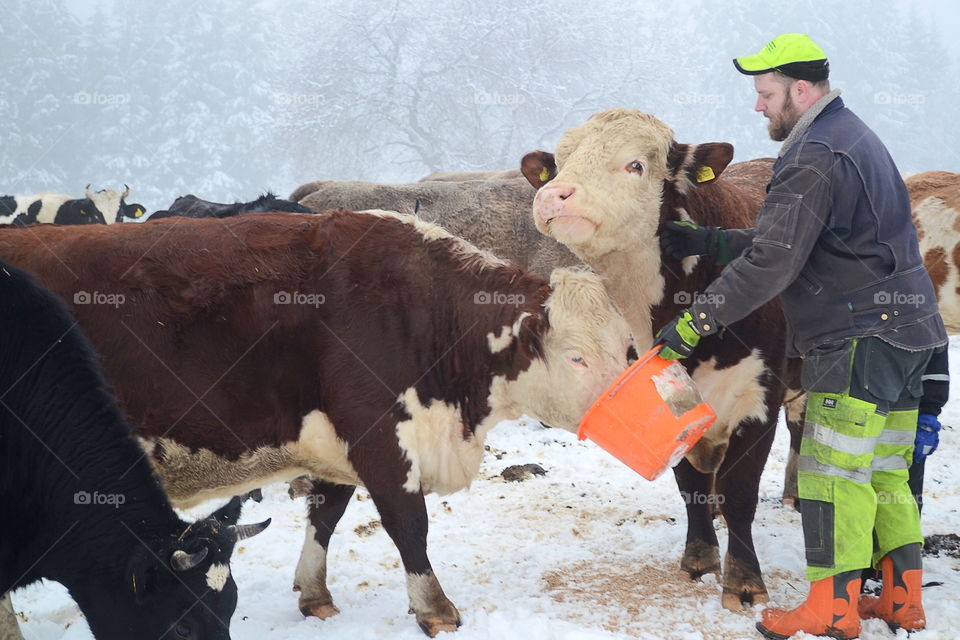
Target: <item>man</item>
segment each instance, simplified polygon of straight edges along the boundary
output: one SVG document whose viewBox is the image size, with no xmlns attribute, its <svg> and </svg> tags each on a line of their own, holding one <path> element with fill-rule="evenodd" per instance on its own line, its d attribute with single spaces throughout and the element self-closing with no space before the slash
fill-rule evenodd
<svg viewBox="0 0 960 640">
<path fill-rule="evenodd" d="M 860 632 L 859 598 L 861 570 L 873 564 L 883 571 L 881 597 L 860 599 L 860 613 L 912 631 L 926 626 L 921 599 L 921 534 L 918 509 L 908 486 L 908 470 L 913 454 L 923 374 L 933 352 L 947 343 L 932 284 L 922 264 L 907 191 L 893 160 L 877 136 L 830 89 L 828 56 L 805 34 L 784 34 L 774 39 L 758 54 L 733 60 L 739 72 L 753 76 L 758 97 L 755 109 L 768 117 L 770 137 L 783 143 L 756 227 L 744 230 L 705 229 L 690 223 L 667 224 L 660 237 L 666 252 L 676 255 L 736 256 L 696 302 L 658 332 L 664 358 L 690 356 L 701 337 L 722 330 L 779 294 L 790 328 L 787 345 L 793 355 L 803 355 L 802 383 L 809 393 L 799 467 L 798 484 L 810 590 L 807 600 L 794 610 L 766 609 L 756 627 L 765 637 L 783 639 L 800 632 L 837 638 L 856 638 Z"/>
</svg>

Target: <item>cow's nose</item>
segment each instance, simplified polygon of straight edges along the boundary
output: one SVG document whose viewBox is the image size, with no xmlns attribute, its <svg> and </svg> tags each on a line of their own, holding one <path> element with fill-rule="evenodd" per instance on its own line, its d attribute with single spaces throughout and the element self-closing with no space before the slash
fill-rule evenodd
<svg viewBox="0 0 960 640">
<path fill-rule="evenodd" d="M 566 203 L 576 194 L 577 190 L 576 186 L 567 184 L 551 184 L 542 188 L 537 196 L 536 207 L 536 212 L 540 220 L 545 223 L 549 223 L 554 218 L 562 214 Z"/>
</svg>

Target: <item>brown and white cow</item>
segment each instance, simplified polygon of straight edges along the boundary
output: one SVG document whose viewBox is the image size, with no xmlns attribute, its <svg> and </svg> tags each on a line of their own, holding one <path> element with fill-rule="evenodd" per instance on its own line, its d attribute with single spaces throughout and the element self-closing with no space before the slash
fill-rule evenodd
<svg viewBox="0 0 960 640">
<path fill-rule="evenodd" d="M 960 174 L 942 171 L 931 171 L 912 175 L 905 179 L 911 201 L 912 212 L 925 265 L 934 284 L 942 317 L 949 333 L 960 333 Z"/>
<path fill-rule="evenodd" d="M 459 626 L 459 612 L 443 593 L 426 554 L 427 518 L 423 495 L 465 489 L 478 472 L 487 432 L 499 421 L 525 414 L 572 431 L 591 402 L 627 365 L 630 332 L 595 273 L 557 269 L 549 283 L 413 217 L 389 212 L 336 212 L 319 215 L 271 214 L 224 219 L 170 219 L 143 226 L 11 228 L 0 231 L 0 258 L 35 274 L 42 284 L 67 300 L 98 352 L 126 413 L 146 443 L 172 502 L 184 506 L 308 474 L 314 478 L 308 532 L 295 580 L 303 613 L 323 617 L 337 613 L 326 584 L 326 548 L 357 484 L 367 487 L 405 566 L 411 609 L 428 635 Z"/>
<path fill-rule="evenodd" d="M 720 176 L 733 156 L 733 146 L 723 143 L 692 145 L 676 143 L 671 128 L 655 118 L 635 110 L 618 109 L 595 114 L 588 122 L 567 131 L 558 144 L 555 163 L 541 152 L 523 159 L 524 174 L 539 191 L 533 207 L 537 228 L 565 244 L 601 275 L 614 301 L 622 308 L 641 349 L 652 344 L 653 333 L 694 300 L 720 270 L 710 259 L 688 258 L 681 262 L 661 257 L 657 232 L 665 220 L 693 220 L 699 224 L 732 228 L 751 226 L 763 199 L 763 180 L 743 178 L 755 187 L 745 188 Z M 776 302 L 766 305 L 747 318 L 702 341 L 694 356 L 683 362 L 717 415 L 716 423 L 675 469 L 678 485 L 687 503 L 688 534 L 681 566 L 693 577 L 720 570 L 718 541 L 712 525 L 711 505 L 716 502 L 731 532 L 723 568 L 723 605 L 732 610 L 768 599 L 751 535 L 760 478 L 772 441 L 785 389 L 785 321 Z"/>
</svg>

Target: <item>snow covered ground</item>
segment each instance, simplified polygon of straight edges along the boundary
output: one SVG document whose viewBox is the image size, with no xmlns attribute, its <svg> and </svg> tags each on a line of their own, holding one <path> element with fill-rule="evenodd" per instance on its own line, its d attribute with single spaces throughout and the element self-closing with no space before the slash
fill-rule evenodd
<svg viewBox="0 0 960 640">
<path fill-rule="evenodd" d="M 451 496 L 429 496 L 431 562 L 448 596 L 464 617 L 458 640 L 514 639 L 533 640 L 583 640 L 625 638 L 695 640 L 724 640 L 760 638 L 754 627 L 760 607 L 742 614 L 725 611 L 720 607 L 720 587 L 713 576 L 691 583 L 678 568 L 685 535 L 684 514 L 672 473 L 650 483 L 589 442 L 524 420 L 501 424 L 488 439 L 490 449 L 472 489 Z M 302 618 L 291 586 L 305 526 L 304 499 L 290 501 L 284 484 L 266 487 L 262 504 L 247 503 L 244 522 L 274 518 L 268 531 L 239 545 L 232 562 L 241 598 L 230 628 L 234 640 L 342 638 L 353 640 L 388 637 L 415 640 L 425 638 L 408 612 L 404 576 L 396 549 L 382 529 L 367 493 L 359 490 L 332 539 L 328 583 L 342 614 L 325 621 Z M 792 607 L 805 598 L 803 546 L 799 514 L 779 504 L 787 446 L 786 431 L 782 424 L 763 478 L 754 537 L 773 603 Z M 939 451 L 928 460 L 924 518 L 926 535 L 960 532 L 960 471 L 953 468 L 960 453 L 960 384 L 956 384 L 942 420 L 947 425 Z M 92 637 L 76 605 L 58 584 L 45 582 L 14 594 L 14 607 L 25 615 L 24 634 L 28 640 L 87 639 Z M 912 635 L 913 640 L 960 639 L 960 560 L 945 556 L 925 558 L 925 580 L 944 583 L 924 590 L 929 629 Z M 497 475 L 510 464 L 538 463 L 548 472 L 519 483 L 506 482 Z M 865 621 L 861 638 L 868 640 L 895 637 L 881 621 Z M 960 380 L 960 336 L 950 341 L 954 380 Z M 208 514 L 216 505 L 208 504 L 187 512 L 186 517 Z M 718 524 L 722 549 L 726 543 L 726 530 Z"/>
</svg>

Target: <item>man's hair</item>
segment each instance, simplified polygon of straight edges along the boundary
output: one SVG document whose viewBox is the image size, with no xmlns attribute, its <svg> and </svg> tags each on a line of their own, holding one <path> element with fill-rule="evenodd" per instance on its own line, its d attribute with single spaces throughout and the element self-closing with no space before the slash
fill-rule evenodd
<svg viewBox="0 0 960 640">
<path fill-rule="evenodd" d="M 789 90 L 798 79 L 787 75 L 778 70 L 774 70 L 774 78 L 782 84 Z M 830 83 L 828 78 L 823 80 L 817 81 L 804 80 L 807 82 L 814 88 L 822 90 L 825 94 L 830 92 Z"/>
</svg>

